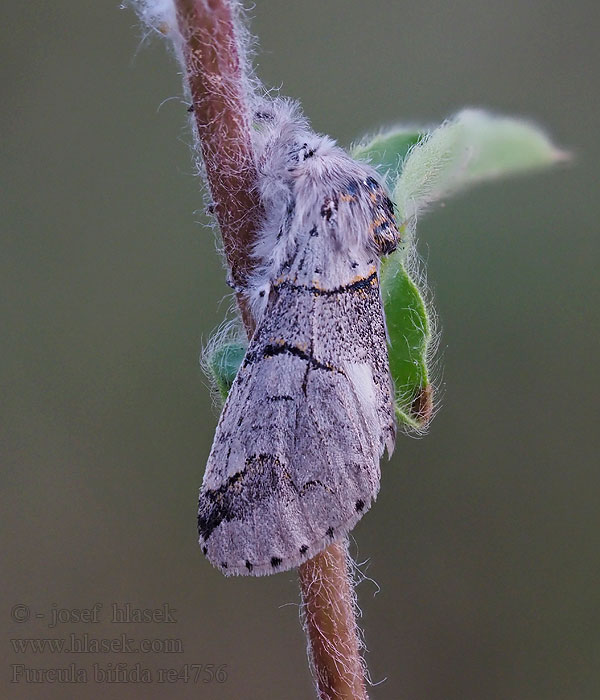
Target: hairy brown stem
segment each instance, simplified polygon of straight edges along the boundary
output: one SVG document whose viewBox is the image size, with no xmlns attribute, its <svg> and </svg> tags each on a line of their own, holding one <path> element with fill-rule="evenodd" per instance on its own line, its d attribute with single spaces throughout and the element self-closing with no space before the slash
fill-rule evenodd
<svg viewBox="0 0 600 700">
<path fill-rule="evenodd" d="M 348 540 L 333 544 L 299 567 L 299 574 L 304 606 L 303 611 L 312 662 L 321 700 L 367 700 L 363 662 L 361 658 L 349 569 Z"/>
<path fill-rule="evenodd" d="M 241 290 L 245 285 L 253 263 L 250 253 L 262 211 L 255 185 L 257 178 L 252 152 L 250 133 L 250 118 L 245 92 L 244 77 L 231 2 L 224 0 L 175 0 L 179 30 L 183 39 L 183 49 L 188 81 L 203 161 L 227 260 L 243 318 L 249 337 L 254 329 L 254 323 Z"/>
<path fill-rule="evenodd" d="M 251 249 L 261 215 L 261 208 L 255 184 L 257 177 L 253 159 L 245 80 L 231 2 L 227 0 L 175 0 L 179 30 L 183 38 L 183 51 L 203 161 L 233 283 L 239 289 L 243 288 L 253 265 Z M 347 560 L 347 542 L 333 544 L 299 568 L 305 622 L 312 662 L 321 699 L 363 700 L 367 698 Z M 254 324 L 243 294 L 238 292 L 237 297 L 248 336 L 254 331 Z"/>
</svg>

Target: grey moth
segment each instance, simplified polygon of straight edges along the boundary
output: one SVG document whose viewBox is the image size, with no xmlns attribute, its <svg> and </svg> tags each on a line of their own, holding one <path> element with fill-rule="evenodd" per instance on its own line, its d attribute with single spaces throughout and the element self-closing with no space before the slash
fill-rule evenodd
<svg viewBox="0 0 600 700">
<path fill-rule="evenodd" d="M 328 137 L 315 134 L 292 102 L 278 100 L 262 105 L 256 113 L 255 150 L 261 199 L 265 214 L 255 249 L 258 270 L 247 286 L 257 326 L 221 413 L 200 492 L 198 515 L 199 541 L 207 558 L 226 575 L 264 575 L 296 567 L 348 532 L 370 507 L 378 492 L 380 477 L 379 462 L 385 448 L 391 456 L 396 434 L 393 387 L 389 372 L 385 325 L 379 285 L 380 258 L 395 249 L 400 241 L 393 208 L 378 174 L 367 165 L 354 160 Z"/>
</svg>

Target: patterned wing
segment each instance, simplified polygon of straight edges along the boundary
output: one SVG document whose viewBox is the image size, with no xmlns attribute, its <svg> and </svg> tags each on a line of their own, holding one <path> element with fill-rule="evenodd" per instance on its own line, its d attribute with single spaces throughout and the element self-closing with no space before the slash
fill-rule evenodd
<svg viewBox="0 0 600 700">
<path fill-rule="evenodd" d="M 293 283 L 288 277 L 272 288 L 267 311 L 250 344 L 220 418 L 199 498 L 199 532 L 202 548 L 209 560 L 225 574 L 267 574 L 295 567 L 350 530 L 370 506 L 379 488 L 379 459 L 385 445 L 393 446 L 394 424 L 386 345 L 376 266 L 368 274 L 334 290 Z"/>
</svg>

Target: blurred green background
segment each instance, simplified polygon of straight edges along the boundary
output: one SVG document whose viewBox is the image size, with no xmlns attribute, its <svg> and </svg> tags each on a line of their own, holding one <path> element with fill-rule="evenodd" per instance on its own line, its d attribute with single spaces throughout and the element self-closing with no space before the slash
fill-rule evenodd
<svg viewBox="0 0 600 700">
<path fill-rule="evenodd" d="M 217 417 L 197 359 L 202 345 L 231 303 L 190 160 L 186 105 L 173 97 L 182 94 L 177 67 L 156 38 L 144 42 L 135 17 L 112 2 L 33 1 L 2 6 L 2 345 L 3 682 L 2 698 L 311 698 L 312 690 L 298 614 L 295 572 L 259 579 L 225 579 L 205 561 L 196 543 L 196 498 Z M 381 589 L 366 580 L 358 589 L 370 669 L 375 699 L 480 700 L 592 700 L 600 697 L 600 562 L 598 384 L 598 323 L 600 42 L 597 3 L 587 0 L 373 2 L 256 0 L 251 29 L 260 39 L 257 61 L 260 78 L 301 100 L 316 129 L 333 135 L 346 145 L 366 131 L 399 121 L 435 123 L 466 105 L 536 119 L 577 156 L 575 165 L 478 188 L 420 221 L 420 251 L 426 259 L 442 330 L 439 372 L 441 408 L 426 439 L 400 438 L 392 461 L 383 464 L 382 491 L 375 508 L 354 531 L 354 552 Z M 227 664 L 227 682 L 158 684 L 10 684 L 11 663 L 40 668 L 108 666 L 120 662 L 156 670 L 192 664 Z M 182 654 L 16 654 L 8 639 L 62 637 L 74 632 L 98 637 L 181 638 Z M 112 602 L 155 608 L 166 602 L 176 609 L 177 624 L 117 625 L 107 622 Z M 104 603 L 101 623 L 48 626 L 51 608 L 82 608 Z M 23 624 L 10 620 L 14 604 L 28 604 L 32 618 Z"/>
</svg>

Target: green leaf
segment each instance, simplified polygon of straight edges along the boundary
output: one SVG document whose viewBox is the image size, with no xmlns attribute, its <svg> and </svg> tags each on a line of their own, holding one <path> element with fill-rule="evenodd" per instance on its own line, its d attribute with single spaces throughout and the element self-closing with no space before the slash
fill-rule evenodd
<svg viewBox="0 0 600 700">
<path fill-rule="evenodd" d="M 480 110 L 469 109 L 463 111 L 434 130 L 411 149 L 406 158 L 395 186 L 393 196 L 401 221 L 408 222 L 408 229 L 413 228 L 417 214 L 435 201 L 481 181 L 551 165 L 559 161 L 568 159 L 568 154 L 556 148 L 545 133 L 539 127 L 519 119 L 496 116 Z"/>
<path fill-rule="evenodd" d="M 381 268 L 381 285 L 388 336 L 388 346 L 390 369 L 395 388 L 396 402 L 396 414 L 399 421 L 413 428 L 422 429 L 431 417 L 432 407 L 432 388 L 430 384 L 427 363 L 427 355 L 431 337 L 430 325 L 424 300 L 417 286 L 408 273 L 404 265 L 402 251 L 397 251 L 383 260 Z"/>
<path fill-rule="evenodd" d="M 406 270 L 405 259 L 414 242 L 413 236 L 417 215 L 439 199 L 481 181 L 550 165 L 569 157 L 555 147 L 544 132 L 536 126 L 519 119 L 495 116 L 480 110 L 465 110 L 434 130 L 397 128 L 360 143 L 352 152 L 354 157 L 368 161 L 386 171 L 395 185 L 393 192 L 403 243 L 397 252 L 382 261 L 381 276 L 382 293 L 388 330 L 390 368 L 396 390 L 396 408 L 399 421 L 421 429 L 432 415 L 432 391 L 428 376 L 427 355 L 432 336 L 426 306 L 417 286 Z"/>
<path fill-rule="evenodd" d="M 246 350 L 246 345 L 238 340 L 234 342 L 230 342 L 215 348 L 205 360 L 206 366 L 210 375 L 219 391 L 221 398 L 225 400 L 230 390 L 239 368 L 243 360 Z"/>
<path fill-rule="evenodd" d="M 351 153 L 354 158 L 372 163 L 374 167 L 379 167 L 383 171 L 388 171 L 392 180 L 395 180 L 401 168 L 408 151 L 426 135 L 426 131 L 405 127 L 396 127 L 386 132 L 383 132 L 369 139 L 365 139 L 354 147 Z"/>
</svg>

